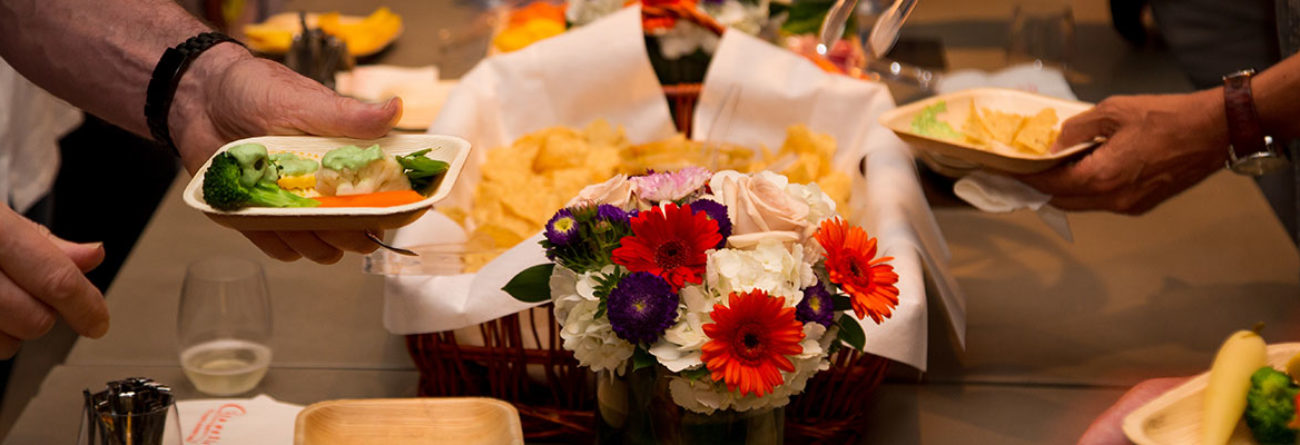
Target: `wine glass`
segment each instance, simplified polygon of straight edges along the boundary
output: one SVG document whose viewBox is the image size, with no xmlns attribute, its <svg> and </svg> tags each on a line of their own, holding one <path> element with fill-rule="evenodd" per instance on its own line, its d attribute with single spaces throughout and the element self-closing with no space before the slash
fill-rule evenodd
<svg viewBox="0 0 1300 445">
<path fill-rule="evenodd" d="M 1015 5 L 1009 26 L 1006 53 L 1007 65 L 1030 64 L 1037 68 L 1055 68 L 1063 72 L 1067 70 L 1074 50 L 1075 25 L 1071 5 L 1066 1 L 1058 0 L 1023 1 Z"/>
<path fill-rule="evenodd" d="M 272 327 L 269 293 L 263 269 L 259 263 L 237 258 L 219 257 L 194 262 L 188 267 L 182 291 L 178 319 L 178 336 L 181 364 L 186 375 L 199 391 L 213 396 L 226 396 L 244 393 L 253 389 L 263 378 L 270 364 L 272 352 L 268 345 Z"/>
</svg>

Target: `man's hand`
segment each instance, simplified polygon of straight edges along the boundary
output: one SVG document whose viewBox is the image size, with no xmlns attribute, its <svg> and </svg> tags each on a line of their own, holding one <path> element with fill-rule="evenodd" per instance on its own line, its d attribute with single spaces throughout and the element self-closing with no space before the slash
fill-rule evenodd
<svg viewBox="0 0 1300 445">
<path fill-rule="evenodd" d="M 1119 96 L 1104 100 L 1095 107 L 1064 122 L 1060 136 L 1053 147 L 1053 152 L 1103 135 L 1108 140 L 1076 162 L 1065 164 L 1041 173 L 1019 177 L 1022 181 L 1053 196 L 1052 204 L 1067 210 L 1104 210 L 1129 214 L 1142 214 L 1174 195 L 1190 187 L 1225 165 L 1228 142 L 1221 90 L 1216 89 L 1181 95 Z"/>
<path fill-rule="evenodd" d="M 42 336 L 52 328 L 59 317 L 64 318 L 76 332 L 87 337 L 98 338 L 104 335 L 109 327 L 109 314 L 102 295 L 83 274 L 95 267 L 104 259 L 103 245 L 73 243 L 54 236 L 45 228 L 21 216 L 6 206 L 0 205 L 0 262 L 0 359 L 12 357 L 18 350 L 21 342 Z"/>
<path fill-rule="evenodd" d="M 295 135 L 338 136 L 365 139 L 381 138 L 394 126 L 401 114 L 401 101 L 395 98 L 383 104 L 367 104 L 340 96 L 322 85 L 304 77 L 275 62 L 252 57 L 245 49 L 233 44 L 220 44 L 201 55 L 182 78 L 169 119 L 171 130 L 187 170 L 194 174 L 215 150 L 230 140 L 263 135 Z M 370 253 L 378 247 L 361 232 L 244 232 L 245 236 L 271 257 L 284 261 L 292 261 L 304 256 L 318 263 L 331 264 L 341 259 L 344 251 Z"/>
</svg>

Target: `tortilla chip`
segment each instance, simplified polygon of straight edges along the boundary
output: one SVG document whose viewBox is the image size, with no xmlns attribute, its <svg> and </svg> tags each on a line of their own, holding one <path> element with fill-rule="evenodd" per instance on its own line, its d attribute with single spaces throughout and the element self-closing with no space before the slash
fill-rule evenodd
<svg viewBox="0 0 1300 445">
<path fill-rule="evenodd" d="M 1057 133 L 1054 128 L 1059 120 L 1053 108 L 1046 108 L 1024 122 L 1023 126 L 1013 139 L 1011 145 L 1020 150 L 1033 154 L 1043 155 L 1047 153 L 1049 149 L 1056 139 Z"/>
</svg>

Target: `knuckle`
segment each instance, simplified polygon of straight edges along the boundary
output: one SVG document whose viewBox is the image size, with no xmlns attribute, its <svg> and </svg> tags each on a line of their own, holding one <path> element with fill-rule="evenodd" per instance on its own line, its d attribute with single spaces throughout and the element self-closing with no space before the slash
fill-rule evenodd
<svg viewBox="0 0 1300 445">
<path fill-rule="evenodd" d="M 42 309 L 34 311 L 26 315 L 25 319 L 16 326 L 13 335 L 18 338 L 24 340 L 30 340 L 38 338 L 46 334 L 54 327 L 56 320 L 55 315 L 47 310 Z"/>
<path fill-rule="evenodd" d="M 333 251 L 326 253 L 325 252 L 316 254 L 310 257 L 311 260 L 319 264 L 330 265 L 334 264 L 340 261 L 344 255 L 342 250 L 333 250 Z"/>
<path fill-rule="evenodd" d="M 47 275 L 43 286 L 42 286 L 44 301 L 53 305 L 74 300 L 81 291 L 84 285 L 84 280 L 80 272 L 72 268 L 60 267 L 50 271 Z"/>
<path fill-rule="evenodd" d="M 1128 215 L 1137 216 L 1146 212 L 1149 208 L 1141 205 L 1143 201 L 1143 196 L 1133 193 L 1126 193 L 1119 196 L 1114 202 L 1113 208 L 1111 210 L 1117 213 Z"/>
</svg>

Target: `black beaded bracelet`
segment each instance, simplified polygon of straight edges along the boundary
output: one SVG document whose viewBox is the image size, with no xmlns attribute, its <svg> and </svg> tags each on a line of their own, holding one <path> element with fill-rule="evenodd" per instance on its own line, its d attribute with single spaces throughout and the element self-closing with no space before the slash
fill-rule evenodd
<svg viewBox="0 0 1300 445">
<path fill-rule="evenodd" d="M 170 134 L 168 119 L 170 108 L 182 76 L 192 61 L 205 51 L 220 43 L 227 42 L 241 43 L 226 35 L 218 32 L 205 32 L 190 38 L 178 46 L 166 50 L 155 67 L 146 92 L 145 112 L 146 121 L 152 136 L 158 143 L 171 148 L 175 152 L 179 153 Z"/>
</svg>

